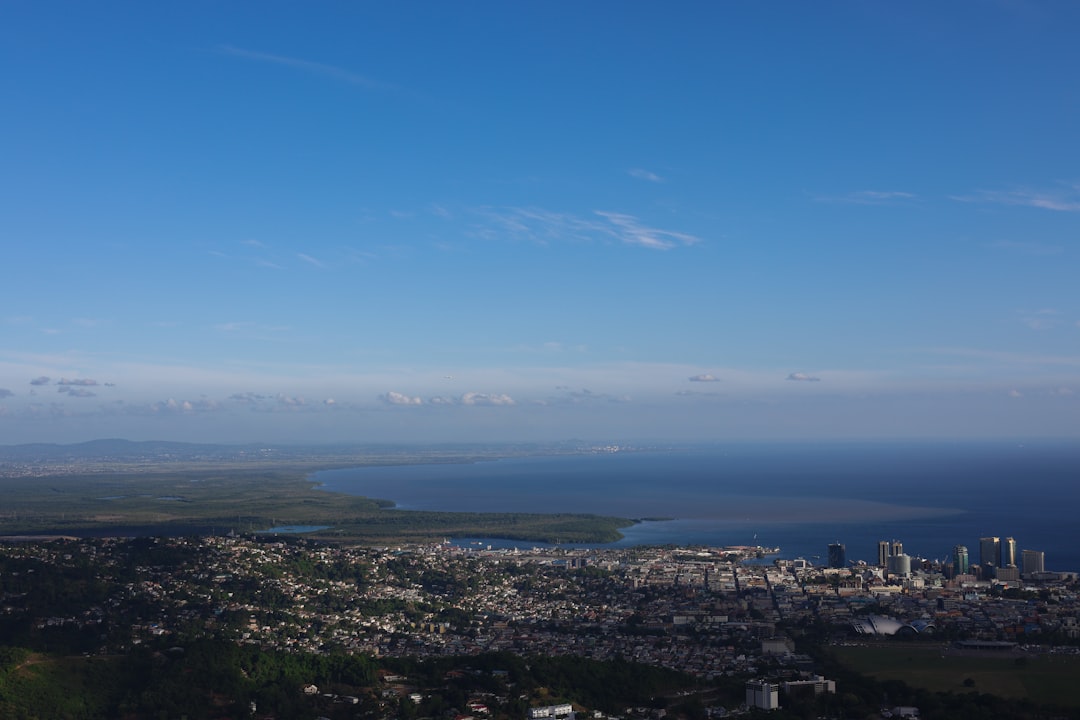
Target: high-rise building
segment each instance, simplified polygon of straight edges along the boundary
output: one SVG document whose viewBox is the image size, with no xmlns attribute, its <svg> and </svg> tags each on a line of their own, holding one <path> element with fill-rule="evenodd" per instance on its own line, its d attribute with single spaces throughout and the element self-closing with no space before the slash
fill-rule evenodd
<svg viewBox="0 0 1080 720">
<path fill-rule="evenodd" d="M 878 542 L 878 562 L 879 566 L 887 568 L 889 565 L 889 558 L 901 555 L 903 554 L 903 542 L 893 539 L 891 542 L 884 540 Z"/>
<path fill-rule="evenodd" d="M 746 694 L 746 705 L 752 708 L 770 710 L 779 708 L 778 696 L 779 694 L 779 685 L 763 680 L 753 680 L 747 682 L 745 686 Z"/>
<path fill-rule="evenodd" d="M 1001 566 L 1001 542 L 999 537 L 984 537 L 980 539 L 980 549 L 979 564 L 985 568 L 995 568 Z"/>
<path fill-rule="evenodd" d="M 828 545 L 828 567 L 833 568 L 842 568 L 846 567 L 846 548 L 844 544 L 838 543 Z"/>
<path fill-rule="evenodd" d="M 956 545 L 953 550 L 954 573 L 959 574 L 968 574 L 970 567 L 969 555 L 967 547 L 963 545 Z"/>
<path fill-rule="evenodd" d="M 1045 555 L 1043 551 L 1026 550 L 1022 550 L 1022 571 L 1024 575 L 1045 572 Z"/>
<path fill-rule="evenodd" d="M 1018 566 L 1018 562 L 1017 543 L 1013 537 L 1006 537 L 1002 544 L 1001 553 L 1002 555 L 1000 563 L 1000 567 L 1014 567 Z"/>
</svg>

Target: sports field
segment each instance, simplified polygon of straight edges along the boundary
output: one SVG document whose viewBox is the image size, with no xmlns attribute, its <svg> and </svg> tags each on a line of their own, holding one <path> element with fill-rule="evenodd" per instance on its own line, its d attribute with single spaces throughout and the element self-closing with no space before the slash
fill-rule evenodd
<svg viewBox="0 0 1080 720">
<path fill-rule="evenodd" d="M 843 664 L 859 672 L 882 680 L 895 679 L 926 690 L 949 692 L 980 692 L 1013 699 L 1027 699 L 1042 703 L 1080 708 L 1080 696 L 1077 685 L 1080 674 L 1080 655 L 1029 655 L 981 653 L 959 653 L 952 651 L 945 645 L 928 646 L 921 644 L 906 645 L 889 643 L 880 645 L 838 646 L 829 649 Z"/>
</svg>

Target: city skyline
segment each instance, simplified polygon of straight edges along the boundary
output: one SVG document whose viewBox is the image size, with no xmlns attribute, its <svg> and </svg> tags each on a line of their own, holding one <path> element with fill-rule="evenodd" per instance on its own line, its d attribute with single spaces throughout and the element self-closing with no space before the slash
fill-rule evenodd
<svg viewBox="0 0 1080 720">
<path fill-rule="evenodd" d="M 944 558 L 940 558 L 918 555 L 910 556 L 904 553 L 902 540 L 878 540 L 877 545 L 877 566 L 891 568 L 893 559 L 903 557 L 912 560 L 918 560 L 943 564 L 952 564 L 955 573 L 963 575 L 974 569 L 993 578 L 1000 569 L 1015 569 L 1026 574 L 1045 571 L 1045 552 L 1041 550 L 1026 549 L 1020 550 L 1016 540 L 1010 536 L 1003 540 L 997 536 L 979 537 L 979 563 L 971 564 L 967 545 L 956 544 Z M 844 568 L 849 562 L 852 566 L 869 565 L 867 560 L 857 558 L 846 561 L 846 543 L 838 542 L 828 544 L 828 568 Z"/>
<path fill-rule="evenodd" d="M 1080 8 L 1065 4 L 694 4 L 673 9 L 645 3 L 297 6 L 187 4 L 180 8 L 110 1 L 102 4 L 10 5 L 0 10 L 5 99 L 0 263 L 0 431 L 5 443 L 76 442 L 104 437 L 230 442 L 434 442 L 611 439 L 674 441 L 923 438 L 1070 438 L 1080 426 L 1080 303 L 1075 287 L 1080 189 L 1080 105 L 1072 82 L 1080 61 Z"/>
</svg>

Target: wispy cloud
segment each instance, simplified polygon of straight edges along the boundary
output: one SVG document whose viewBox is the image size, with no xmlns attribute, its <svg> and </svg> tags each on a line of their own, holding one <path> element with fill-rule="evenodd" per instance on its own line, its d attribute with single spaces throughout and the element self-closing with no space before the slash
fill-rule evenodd
<svg viewBox="0 0 1080 720">
<path fill-rule="evenodd" d="M 513 406 L 518 403 L 509 395 L 500 393 L 494 394 L 475 392 L 467 392 L 457 397 L 437 396 L 429 398 L 430 405 L 490 406 Z M 418 398 L 410 398 L 406 396 L 398 396 L 399 402 L 394 402 L 390 404 L 398 404 L 419 405 L 422 401 Z M 384 402 L 391 402 L 389 398 L 384 397 Z M 387 395 L 399 395 L 396 393 L 388 393 Z"/>
<path fill-rule="evenodd" d="M 544 243 L 551 241 L 587 241 L 593 238 L 599 230 L 598 223 L 585 221 L 570 215 L 562 214 L 538 208 L 509 208 L 505 209 L 485 208 L 479 211 L 490 224 L 479 228 L 479 234 L 483 237 L 494 239 L 508 236 L 515 239 L 521 239 Z"/>
<path fill-rule="evenodd" d="M 700 242 L 700 238 L 690 234 L 652 227 L 644 224 L 636 217 L 629 214 L 605 211 L 594 211 L 595 218 L 582 218 L 571 214 L 554 212 L 538 208 L 507 208 L 503 209 L 486 209 L 481 212 L 492 222 L 492 227 L 482 229 L 481 234 L 486 237 L 508 236 L 544 243 L 555 241 L 596 241 L 613 240 L 626 244 L 655 249 L 667 250 L 682 245 L 690 245 Z"/>
<path fill-rule="evenodd" d="M 787 376 L 786 380 L 804 382 L 819 382 L 821 378 L 812 376 L 802 372 L 793 372 Z"/>
<path fill-rule="evenodd" d="M 286 408 L 297 408 L 306 406 L 308 404 L 306 399 L 301 396 L 295 396 L 284 394 L 279 394 L 276 398 L 278 406 Z"/>
<path fill-rule="evenodd" d="M 252 251 L 236 258 L 242 262 L 252 264 L 258 267 L 276 270 L 285 270 L 296 267 L 296 259 L 307 265 L 321 269 L 327 269 L 331 265 L 320 258 L 308 253 L 272 247 L 258 240 L 251 239 L 239 241 Z M 353 254 L 346 248 L 344 254 L 347 256 Z M 221 257 L 228 258 L 233 256 L 222 254 Z M 349 261 L 355 258 L 348 257 Z"/>
<path fill-rule="evenodd" d="M 221 409 L 217 402 L 203 398 L 195 400 L 177 400 L 173 397 L 166 400 L 155 402 L 148 405 L 133 405 L 126 408 L 127 412 L 137 415 L 151 414 L 156 415 L 189 415 L 198 413 L 213 412 Z"/>
<path fill-rule="evenodd" d="M 711 374 L 705 373 L 707 374 L 700 374 L 688 377 L 689 382 L 717 382 L 720 380 Z"/>
<path fill-rule="evenodd" d="M 246 407 L 254 412 L 269 413 L 291 411 L 318 411 L 323 408 L 333 408 L 338 407 L 337 401 L 329 397 L 321 401 L 310 402 L 304 396 L 281 393 L 274 395 L 264 394 L 250 391 L 233 393 L 226 398 L 232 406 Z M 221 405 L 213 400 L 214 409 L 220 409 Z"/>
<path fill-rule="evenodd" d="M 251 405 L 272 398 L 272 396 L 264 395 L 252 392 L 245 392 L 241 393 L 234 393 L 227 398 L 235 402 Z"/>
<path fill-rule="evenodd" d="M 218 51 L 224 54 L 253 61 L 281 65 L 355 85 L 375 90 L 383 85 L 364 76 L 336 66 L 293 57 L 248 50 L 227 45 L 218 46 Z"/>
<path fill-rule="evenodd" d="M 918 196 L 912 193 L 900 191 L 890 191 L 864 190 L 836 196 L 816 196 L 815 200 L 822 202 L 868 205 L 883 205 L 906 201 L 918 200 Z"/>
<path fill-rule="evenodd" d="M 1024 313 L 1021 320 L 1026 326 L 1033 330 L 1048 330 L 1053 328 L 1060 324 L 1059 311 L 1049 308 L 1044 308 L 1030 313 Z"/>
<path fill-rule="evenodd" d="M 607 393 L 598 393 L 586 388 L 576 390 L 566 387 L 555 388 L 565 393 L 560 397 L 552 399 L 555 402 L 567 402 L 575 404 L 596 402 L 611 403 L 621 403 L 630 402 L 631 398 L 625 395 L 615 395 Z"/>
<path fill-rule="evenodd" d="M 467 392 L 462 395 L 460 399 L 462 405 L 508 406 L 515 405 L 514 399 L 505 394 L 491 394 L 475 392 Z"/>
<path fill-rule="evenodd" d="M 99 384 L 97 380 L 86 378 L 74 378 L 76 379 L 61 378 L 57 383 L 57 385 L 64 386 L 95 386 Z"/>
<path fill-rule="evenodd" d="M 311 256 L 304 253 L 297 253 L 297 257 L 303 261 L 317 268 L 323 269 L 327 266 L 323 262 Z"/>
<path fill-rule="evenodd" d="M 643 225 L 633 216 L 624 214 L 596 211 L 596 214 L 607 219 L 617 230 L 610 233 L 625 243 L 656 249 L 668 249 L 681 245 L 689 245 L 697 243 L 700 239 L 688 234 L 654 228 Z"/>
<path fill-rule="evenodd" d="M 390 391 L 380 396 L 380 400 L 386 404 L 398 406 L 418 406 L 424 403 L 420 397 L 413 397 L 394 391 Z"/>
<path fill-rule="evenodd" d="M 666 182 L 664 178 L 650 171 L 640 168 L 634 168 L 627 171 L 630 176 L 635 178 L 657 183 L 661 183 Z"/>
<path fill-rule="evenodd" d="M 15 393 L 7 388 L 0 388 L 0 399 L 14 397 Z"/>
<path fill-rule="evenodd" d="M 1030 207 L 1065 212 L 1080 212 L 1080 184 L 1070 184 L 1058 190 L 1043 190 L 1019 189 L 1004 191 L 990 191 L 980 190 L 964 196 L 950 196 L 950 199 L 960 202 L 997 204 Z"/>
<path fill-rule="evenodd" d="M 75 387 L 62 385 L 56 390 L 60 393 L 68 395 L 70 397 L 87 398 L 96 396 L 96 393 L 83 387 Z"/>
</svg>

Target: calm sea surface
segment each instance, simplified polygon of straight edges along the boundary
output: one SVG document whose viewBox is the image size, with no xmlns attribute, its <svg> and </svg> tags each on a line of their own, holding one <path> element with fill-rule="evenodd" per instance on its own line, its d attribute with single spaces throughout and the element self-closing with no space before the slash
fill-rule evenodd
<svg viewBox="0 0 1080 720">
<path fill-rule="evenodd" d="M 908 555 L 945 559 L 955 544 L 967 545 L 973 562 L 978 562 L 978 538 L 990 535 L 1016 538 L 1019 549 L 1044 550 L 1048 570 L 1080 570 L 1080 444 L 964 444 L 740 445 L 671 451 L 518 458 L 479 463 L 374 467 L 318 472 L 312 477 L 327 490 L 392 500 L 402 509 L 595 513 L 633 518 L 670 517 L 671 521 L 642 523 L 623 531 L 626 537 L 610 547 L 644 544 L 756 544 L 781 547 L 781 557 L 825 558 L 828 543 L 845 543 L 848 558 L 875 561 L 878 540 L 901 540 Z"/>
</svg>

